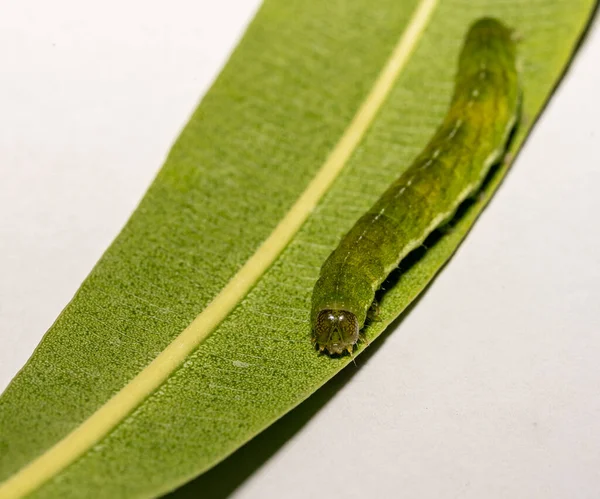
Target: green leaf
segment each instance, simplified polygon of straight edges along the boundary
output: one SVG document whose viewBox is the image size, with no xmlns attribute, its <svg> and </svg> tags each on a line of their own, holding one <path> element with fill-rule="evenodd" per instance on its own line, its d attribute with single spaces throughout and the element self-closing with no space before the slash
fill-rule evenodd
<svg viewBox="0 0 600 499">
<path fill-rule="evenodd" d="M 516 153 L 564 70 L 596 4 L 593 0 L 527 1 L 390 0 L 341 2 L 267 0 L 228 63 L 178 139 L 160 173 L 131 219 L 51 328 L 28 363 L 0 399 L 0 497 L 113 497 L 150 496 L 169 490 L 207 470 L 310 395 L 350 361 L 317 355 L 310 342 L 309 308 L 311 292 L 321 264 L 343 234 L 425 144 L 446 111 L 452 88 L 457 54 L 468 25 L 482 15 L 494 15 L 519 31 L 525 118 L 511 146 Z M 503 164 L 477 200 L 464 209 L 461 218 L 407 265 L 381 301 L 381 320 L 366 331 L 371 341 L 406 308 L 453 253 L 509 168 Z"/>
</svg>

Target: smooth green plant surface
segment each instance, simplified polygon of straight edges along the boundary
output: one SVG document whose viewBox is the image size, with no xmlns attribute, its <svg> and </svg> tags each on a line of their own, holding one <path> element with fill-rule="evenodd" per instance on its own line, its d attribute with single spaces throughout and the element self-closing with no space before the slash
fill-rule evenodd
<svg viewBox="0 0 600 499">
<path fill-rule="evenodd" d="M 84 426 L 182 333 L 244 266 L 296 202 L 339 141 L 368 95 L 416 10 L 429 0 L 356 0 L 349 2 L 266 0 L 227 65 L 179 137 L 160 173 L 132 217 L 45 337 L 33 356 L 0 398 L 0 478 L 18 486 L 0 486 L 0 497 L 17 497 L 19 489 L 36 497 L 147 497 L 169 490 L 214 465 L 315 391 L 350 361 L 317 355 L 310 341 L 310 297 L 322 263 L 343 235 L 424 147 L 447 110 L 453 86 L 458 52 L 468 26 L 479 16 L 495 16 L 518 31 L 524 116 L 510 149 L 516 152 L 560 78 L 595 7 L 594 0 L 433 0 L 431 16 L 413 38 L 417 43 L 364 136 L 357 140 L 330 190 L 265 273 L 251 282 L 252 289 L 174 370 L 161 373 L 165 380 L 148 396 L 138 398 L 132 411 L 125 411 L 105 435 L 96 440 L 77 439 L 81 449 L 50 450 Z M 452 254 L 508 169 L 504 164 L 458 221 L 410 266 L 380 301 L 381 320 L 366 329 L 371 341 L 411 302 Z M 72 452 L 72 459 L 28 489 L 20 469 L 34 473 L 50 469 L 32 464 L 41 455 L 52 463 Z"/>
</svg>

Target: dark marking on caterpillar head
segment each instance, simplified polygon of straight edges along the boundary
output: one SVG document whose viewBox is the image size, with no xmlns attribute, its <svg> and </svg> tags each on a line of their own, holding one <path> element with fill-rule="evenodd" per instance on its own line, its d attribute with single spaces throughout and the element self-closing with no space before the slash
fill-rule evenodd
<svg viewBox="0 0 600 499">
<path fill-rule="evenodd" d="M 360 327 L 357 319 L 355 315 L 345 310 L 340 310 L 327 309 L 320 311 L 317 317 L 314 329 L 314 341 L 317 345 L 320 351 L 327 350 L 329 354 L 340 354 L 347 350 L 351 354 L 353 347 L 358 340 Z"/>
</svg>

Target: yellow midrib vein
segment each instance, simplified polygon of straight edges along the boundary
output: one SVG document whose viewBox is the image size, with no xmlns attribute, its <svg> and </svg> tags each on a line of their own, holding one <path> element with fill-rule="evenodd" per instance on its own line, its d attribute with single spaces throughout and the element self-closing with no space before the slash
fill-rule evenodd
<svg viewBox="0 0 600 499">
<path fill-rule="evenodd" d="M 216 297 L 172 343 L 122 389 L 79 426 L 47 451 L 19 471 L 0 486 L 0 498 L 4 499 L 21 497 L 33 491 L 64 469 L 96 444 L 114 428 L 147 397 L 156 390 L 199 344 L 220 324 L 270 266 L 298 231 L 339 174 L 371 124 L 417 44 L 439 0 L 421 0 L 416 9 L 407 27 L 368 95 L 334 149 L 303 193 L 265 241 Z"/>
</svg>

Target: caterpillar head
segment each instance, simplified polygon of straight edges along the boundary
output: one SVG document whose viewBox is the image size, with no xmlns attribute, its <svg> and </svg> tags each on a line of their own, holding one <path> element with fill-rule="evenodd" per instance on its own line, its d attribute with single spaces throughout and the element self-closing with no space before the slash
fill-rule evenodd
<svg viewBox="0 0 600 499">
<path fill-rule="evenodd" d="M 345 310 L 324 309 L 319 312 L 315 323 L 313 340 L 316 344 L 321 352 L 325 350 L 330 354 L 340 354 L 347 350 L 351 354 L 353 347 L 359 339 L 359 324 L 355 315 Z"/>
</svg>

